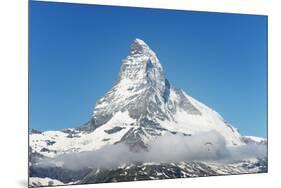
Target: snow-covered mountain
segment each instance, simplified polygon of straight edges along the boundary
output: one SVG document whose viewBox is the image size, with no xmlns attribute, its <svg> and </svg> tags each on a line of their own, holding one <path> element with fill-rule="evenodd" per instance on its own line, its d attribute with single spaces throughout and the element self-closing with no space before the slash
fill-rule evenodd
<svg viewBox="0 0 281 188">
<path fill-rule="evenodd" d="M 97 102 L 94 108 L 92 116 L 88 122 L 77 128 L 72 128 L 59 131 L 47 131 L 43 132 L 32 130 L 30 133 L 30 142 L 31 164 L 34 165 L 38 159 L 47 158 L 55 158 L 63 154 L 76 153 L 88 151 L 96 151 L 106 146 L 121 143 L 126 145 L 134 152 L 149 150 L 149 143 L 157 138 L 168 134 L 173 135 L 182 135 L 188 137 L 204 132 L 213 131 L 217 132 L 224 139 L 226 147 L 236 147 L 245 145 L 252 140 L 250 137 L 242 137 L 236 129 L 222 118 L 221 115 L 212 109 L 188 95 L 185 91 L 175 88 L 165 76 L 162 66 L 154 51 L 143 41 L 139 39 L 135 39 L 130 47 L 129 54 L 122 62 L 121 68 L 118 76 L 118 80 L 108 92 L 101 98 Z M 212 146 L 212 140 L 206 140 L 202 147 L 207 144 Z"/>
<path fill-rule="evenodd" d="M 145 147 L 146 142 L 154 137 L 163 135 L 168 132 L 173 133 L 181 133 L 187 135 L 191 135 L 198 132 L 214 130 L 218 131 L 225 139 L 228 145 L 239 145 L 243 144 L 242 138 L 236 129 L 229 124 L 215 111 L 186 94 L 183 90 L 177 89 L 165 78 L 163 69 L 155 53 L 141 39 L 136 39 L 131 46 L 129 54 L 123 61 L 119 75 L 118 81 L 109 92 L 96 103 L 91 120 L 81 127 L 76 129 L 69 129 L 61 131 L 47 131 L 40 134 L 31 134 L 31 147 L 36 151 L 42 154 L 50 157 L 67 152 L 93 150 L 98 149 L 107 144 L 113 144 L 117 142 L 124 142 L 134 147 Z"/>
<path fill-rule="evenodd" d="M 248 144 L 252 144 L 263 145 L 267 145 L 267 139 L 254 136 L 243 136 L 242 138 L 245 143 Z"/>
</svg>

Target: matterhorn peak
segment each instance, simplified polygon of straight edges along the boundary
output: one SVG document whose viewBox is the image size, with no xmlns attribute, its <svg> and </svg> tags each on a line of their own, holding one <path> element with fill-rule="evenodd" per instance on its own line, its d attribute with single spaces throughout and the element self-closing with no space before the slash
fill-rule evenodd
<svg viewBox="0 0 281 188">
<path fill-rule="evenodd" d="M 207 131 L 214 130 L 219 132 L 226 140 L 227 144 L 236 145 L 242 144 L 240 134 L 233 128 L 230 125 L 226 124 L 220 115 L 208 107 L 188 95 L 182 89 L 176 89 L 165 77 L 162 66 L 156 55 L 150 47 L 142 39 L 135 39 L 132 44 L 130 53 L 122 62 L 118 81 L 113 85 L 112 89 L 105 94 L 102 98 L 98 100 L 94 108 L 91 120 L 84 126 L 84 130 L 94 131 L 98 127 L 114 124 L 117 122 L 123 122 L 120 127 L 131 129 L 128 134 L 130 138 L 130 143 L 134 144 L 139 143 L 138 139 L 133 136 L 141 134 L 141 137 L 150 138 L 151 136 L 161 134 L 165 132 L 182 132 L 187 135 L 191 135 L 201 131 Z M 123 116 L 132 121 L 125 123 Z M 144 140 L 140 142 L 144 145 Z M 124 138 L 123 140 L 129 140 Z"/>
<path fill-rule="evenodd" d="M 148 45 L 142 40 L 138 38 L 136 38 L 131 45 L 130 51 L 130 55 L 140 54 L 144 54 L 150 51 L 151 51 Z"/>
<path fill-rule="evenodd" d="M 121 62 L 123 62 L 119 74 L 119 81 L 121 80 L 128 79 L 134 82 L 141 84 L 145 82 L 155 83 L 159 83 L 157 84 L 158 86 L 160 82 L 160 87 L 163 87 L 164 83 L 164 76 L 163 69 L 156 55 L 153 51 L 143 40 L 136 38 L 131 45 L 129 55 Z"/>
</svg>

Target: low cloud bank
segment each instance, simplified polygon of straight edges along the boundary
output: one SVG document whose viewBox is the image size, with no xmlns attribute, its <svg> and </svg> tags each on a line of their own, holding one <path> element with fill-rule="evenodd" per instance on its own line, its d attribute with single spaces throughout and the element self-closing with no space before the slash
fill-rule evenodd
<svg viewBox="0 0 281 188">
<path fill-rule="evenodd" d="M 38 165 L 43 167 L 56 166 L 61 166 L 68 169 L 77 170 L 85 168 L 114 168 L 118 166 L 138 162 L 144 163 L 148 162 L 163 163 L 175 163 L 183 161 L 211 161 L 223 163 L 231 163 L 231 162 L 244 160 L 252 158 L 265 158 L 267 155 L 267 149 L 265 145 L 259 145 L 251 144 L 235 147 L 227 147 L 224 139 L 217 131 L 208 131 L 210 132 L 199 133 L 192 136 L 184 136 L 180 134 L 172 135 L 167 135 L 156 138 L 148 143 L 149 147 L 148 151 L 133 152 L 124 144 L 109 145 L 95 151 L 91 151 L 76 153 L 64 154 L 52 159 L 45 159 L 38 162 Z"/>
</svg>

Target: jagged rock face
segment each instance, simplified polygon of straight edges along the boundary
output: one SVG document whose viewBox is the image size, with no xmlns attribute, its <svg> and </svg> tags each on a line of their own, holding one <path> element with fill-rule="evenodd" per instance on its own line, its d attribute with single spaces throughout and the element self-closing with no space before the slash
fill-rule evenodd
<svg viewBox="0 0 281 188">
<path fill-rule="evenodd" d="M 173 89 L 167 79 L 165 79 L 163 69 L 155 53 L 140 39 L 136 39 L 131 46 L 129 54 L 122 64 L 119 75 L 118 81 L 108 93 L 98 101 L 94 109 L 92 120 L 91 120 L 89 125 L 94 129 L 108 122 L 117 111 L 128 111 L 130 116 L 134 119 L 141 121 L 142 118 L 158 119 L 162 120 L 169 119 L 167 120 L 173 119 L 173 115 L 175 111 L 176 106 L 190 112 L 191 113 L 200 115 L 200 113 L 189 101 L 180 90 Z M 179 101 L 174 101 L 170 100 L 170 91 L 171 89 L 175 90 L 175 92 L 179 97 Z"/>
<path fill-rule="evenodd" d="M 155 54 L 144 42 L 139 39 L 136 39 L 131 46 L 130 52 L 126 59 L 124 59 L 120 70 L 118 81 L 106 95 L 98 101 L 93 113 L 92 122 L 94 128 L 99 127 L 109 121 L 116 112 L 121 111 L 128 111 L 130 115 L 133 119 L 139 119 L 142 117 L 153 116 L 149 113 L 153 112 L 156 113 L 156 117 L 161 119 L 168 118 L 164 111 L 158 107 L 164 104 L 163 103 L 164 97 L 168 98 L 169 83 L 164 77 L 163 69 L 158 59 Z"/>
</svg>

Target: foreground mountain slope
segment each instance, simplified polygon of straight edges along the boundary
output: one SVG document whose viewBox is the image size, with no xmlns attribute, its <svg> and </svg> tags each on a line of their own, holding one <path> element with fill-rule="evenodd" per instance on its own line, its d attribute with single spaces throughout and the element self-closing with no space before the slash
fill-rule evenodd
<svg viewBox="0 0 281 188">
<path fill-rule="evenodd" d="M 113 168 L 100 168 L 91 170 L 85 169 L 82 171 L 72 171 L 64 169 L 53 168 L 41 168 L 40 170 L 32 169 L 32 174 L 37 176 L 30 179 L 30 186 L 37 186 L 82 184 L 97 183 L 120 182 L 128 181 L 147 180 L 154 180 L 178 178 L 199 177 L 240 174 L 257 173 L 263 173 L 267 172 L 267 159 L 253 159 L 251 160 L 246 160 L 229 163 L 224 163 L 200 161 L 195 161 L 175 163 L 134 163 Z M 63 174 L 68 174 L 68 176 L 63 176 Z"/>
<path fill-rule="evenodd" d="M 213 176 L 235 174 L 258 173 L 267 171 L 267 164 L 266 160 L 260 160 L 250 160 L 227 164 L 223 164 L 212 162 L 193 161 L 193 162 L 167 163 L 153 163 L 135 164 L 124 166 L 114 169 L 98 169 L 91 172 L 86 177 L 82 179 L 80 183 L 84 184 L 87 183 L 93 183 L 116 182 L 132 181 L 141 180 L 151 180 L 168 179 L 179 178 L 198 177 Z"/>
</svg>

